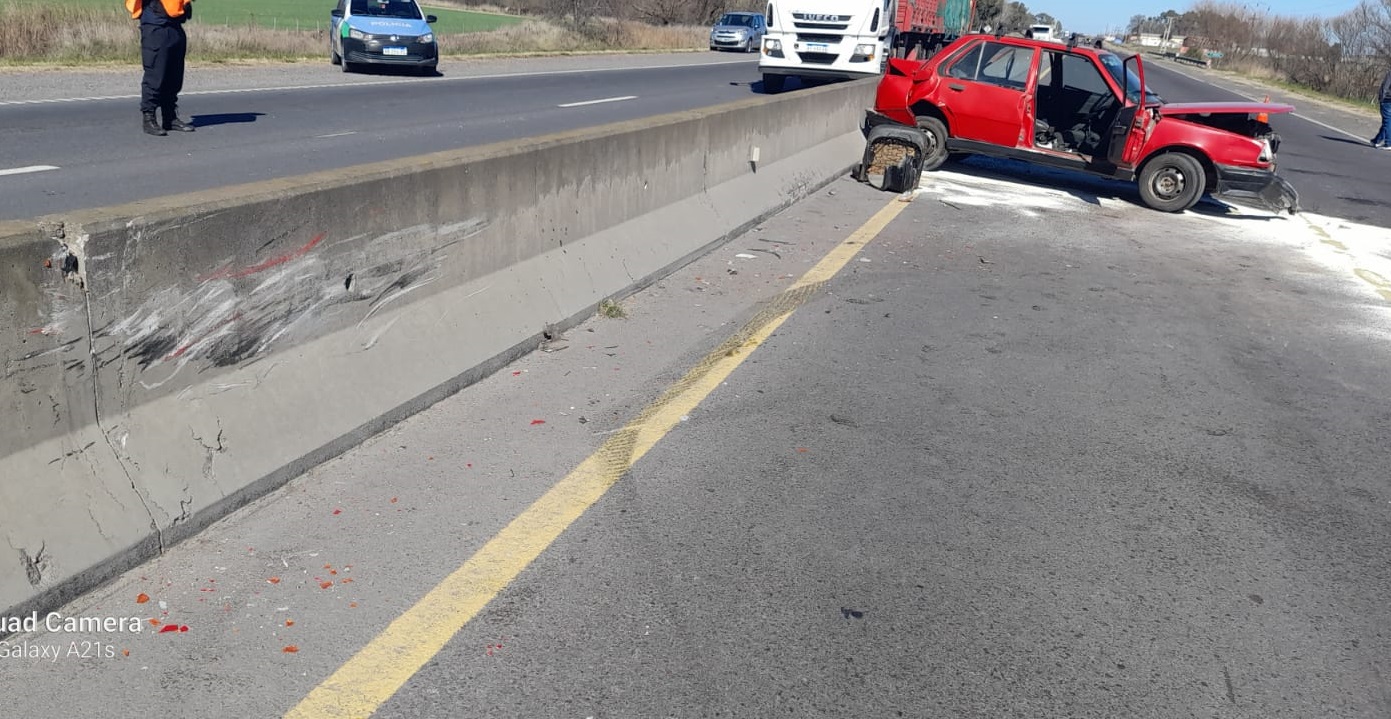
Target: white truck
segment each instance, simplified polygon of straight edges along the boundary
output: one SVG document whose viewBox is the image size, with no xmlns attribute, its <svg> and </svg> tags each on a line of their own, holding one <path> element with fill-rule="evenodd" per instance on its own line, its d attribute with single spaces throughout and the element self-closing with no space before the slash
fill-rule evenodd
<svg viewBox="0 0 1391 719">
<path fill-rule="evenodd" d="M 891 56 L 903 57 L 909 53 L 929 54 L 964 32 L 973 20 L 975 0 L 773 0 L 766 9 L 767 29 L 761 48 L 759 65 L 765 93 L 781 92 L 787 77 L 843 79 L 853 79 L 882 75 Z"/>
<path fill-rule="evenodd" d="M 1030 26 L 1027 33 L 1028 37 L 1038 40 L 1054 42 L 1060 41 L 1059 36 L 1054 25 L 1048 24 L 1036 24 Z"/>
</svg>

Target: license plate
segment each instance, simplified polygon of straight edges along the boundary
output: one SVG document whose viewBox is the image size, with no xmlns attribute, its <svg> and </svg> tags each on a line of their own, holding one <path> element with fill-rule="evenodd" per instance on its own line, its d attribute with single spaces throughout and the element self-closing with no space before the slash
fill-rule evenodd
<svg viewBox="0 0 1391 719">
<path fill-rule="evenodd" d="M 830 46 L 825 44 L 808 43 L 806 46 L 806 52 L 817 53 L 830 53 Z"/>
<path fill-rule="evenodd" d="M 386 47 L 382 49 L 384 55 L 397 56 L 407 56 L 407 49 L 403 47 Z"/>
</svg>

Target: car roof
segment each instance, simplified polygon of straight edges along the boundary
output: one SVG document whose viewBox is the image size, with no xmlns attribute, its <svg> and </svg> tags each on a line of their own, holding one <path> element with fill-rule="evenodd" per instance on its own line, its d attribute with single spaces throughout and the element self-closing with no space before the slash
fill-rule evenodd
<svg viewBox="0 0 1391 719">
<path fill-rule="evenodd" d="M 1009 35 L 998 36 L 986 33 L 975 33 L 961 36 L 960 41 L 979 39 L 986 39 L 1019 46 L 1056 50 L 1067 47 L 1056 40 L 1045 40 Z M 1081 54 L 1097 56 L 1101 53 L 1095 49 L 1079 43 L 1071 47 L 1071 51 Z"/>
</svg>

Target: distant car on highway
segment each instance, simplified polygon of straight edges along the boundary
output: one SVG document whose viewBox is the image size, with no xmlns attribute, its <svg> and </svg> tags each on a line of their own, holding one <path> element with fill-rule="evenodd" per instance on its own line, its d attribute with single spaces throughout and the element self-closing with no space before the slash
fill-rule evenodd
<svg viewBox="0 0 1391 719">
<path fill-rule="evenodd" d="M 736 49 L 745 52 L 754 52 L 760 48 L 767 28 L 764 16 L 758 13 L 740 12 L 732 12 L 723 14 L 711 29 L 709 44 L 711 50 Z"/>
<path fill-rule="evenodd" d="M 329 50 L 331 63 L 339 65 L 345 73 L 369 64 L 416 68 L 432 75 L 437 71 L 439 53 L 437 40 L 430 25 L 437 21 L 436 16 L 424 14 L 416 0 L 337 0 L 337 4 L 330 12 Z"/>
<path fill-rule="evenodd" d="M 1193 207 L 1206 193 L 1243 203 L 1296 213 L 1299 201 L 1295 189 L 1275 173 L 1279 137 L 1269 123 L 1269 115 L 1292 112 L 1290 105 L 1248 102 L 1168 103 L 1147 89 L 1140 55 L 1123 59 L 1104 49 L 998 35 L 975 34 L 962 37 L 925 62 L 891 58 L 886 75 L 880 80 L 865 154 L 868 158 L 877 140 L 920 147 L 920 170 L 937 170 L 951 155 L 982 154 L 1137 182 L 1143 204 L 1160 211 L 1177 212 Z M 916 185 L 917 176 L 905 166 L 894 171 L 895 182 Z"/>
</svg>

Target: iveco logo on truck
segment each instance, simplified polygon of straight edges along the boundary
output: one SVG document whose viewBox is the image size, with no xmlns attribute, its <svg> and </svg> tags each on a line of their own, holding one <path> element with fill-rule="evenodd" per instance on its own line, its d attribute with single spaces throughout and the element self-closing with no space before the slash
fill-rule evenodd
<svg viewBox="0 0 1391 719">
<path fill-rule="evenodd" d="M 841 22 L 848 21 L 851 17 L 843 17 L 838 15 L 828 14 L 808 14 L 801 13 L 793 15 L 795 19 L 814 22 Z"/>
</svg>

